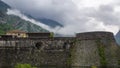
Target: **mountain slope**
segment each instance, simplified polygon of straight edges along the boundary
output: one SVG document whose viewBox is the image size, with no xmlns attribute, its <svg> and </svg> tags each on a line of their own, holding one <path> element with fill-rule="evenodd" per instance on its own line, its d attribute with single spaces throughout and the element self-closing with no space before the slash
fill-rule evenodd
<svg viewBox="0 0 120 68">
<path fill-rule="evenodd" d="M 118 44 L 120 45 L 120 31 L 116 34 L 115 38 Z"/>
<path fill-rule="evenodd" d="M 6 22 L 9 23 L 11 25 L 13 25 L 11 26 L 15 28 L 13 29 L 17 29 L 22 30 L 28 32 L 48 32 L 48 31 L 44 29 L 39 26 L 32 23 L 28 21 L 23 20 L 16 16 L 10 15 L 5 18 L 7 19 Z"/>
<path fill-rule="evenodd" d="M 5 12 L 8 10 L 6 9 L 11 7 L 9 6 L 0 0 L 0 11 Z"/>
<path fill-rule="evenodd" d="M 47 25 L 53 28 L 58 27 L 56 26 L 63 27 L 63 25 L 58 22 L 53 20 L 47 19 L 43 18 L 45 19 L 36 19 L 41 22 L 42 22 L 42 23 Z"/>
<path fill-rule="evenodd" d="M 8 15 L 6 14 L 8 7 L 10 10 L 10 6 L 9 6 L 0 0 L 0 34 L 4 34 L 5 32 L 10 30 L 17 29 L 22 30 L 28 32 L 48 32 L 48 31 L 44 29 L 39 26 L 28 21 L 26 21 L 22 19 L 19 17 L 12 15 Z"/>
<path fill-rule="evenodd" d="M 23 14 L 27 16 L 28 16 L 28 17 L 36 20 L 42 23 L 51 27 L 52 28 L 59 27 L 63 27 L 63 25 L 58 22 L 51 19 L 43 18 L 35 18 L 32 16 L 26 13 Z"/>
</svg>

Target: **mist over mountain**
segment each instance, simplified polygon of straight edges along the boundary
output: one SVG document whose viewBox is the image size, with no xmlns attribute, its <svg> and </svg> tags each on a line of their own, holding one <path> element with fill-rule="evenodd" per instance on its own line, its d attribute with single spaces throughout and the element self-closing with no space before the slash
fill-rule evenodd
<svg viewBox="0 0 120 68">
<path fill-rule="evenodd" d="M 11 7 L 5 3 L 0 0 L 0 34 L 4 34 L 6 31 L 13 30 L 22 30 L 28 32 L 47 32 L 49 31 L 39 26 L 28 21 L 26 21 L 17 16 L 13 15 L 8 15 L 7 13 L 7 9 L 11 9 Z"/>
<path fill-rule="evenodd" d="M 25 15 L 29 18 L 35 19 L 35 20 L 40 22 L 51 27 L 51 28 L 60 27 L 65 27 L 63 25 L 56 21 L 51 19 L 43 18 L 35 18 L 29 14 L 24 13 L 24 15 Z"/>
<path fill-rule="evenodd" d="M 42 18 L 44 19 L 40 18 L 42 19 L 35 19 L 43 23 L 44 24 L 45 24 L 53 28 L 58 27 L 62 27 L 64 26 L 56 21 L 49 19 Z"/>
</svg>

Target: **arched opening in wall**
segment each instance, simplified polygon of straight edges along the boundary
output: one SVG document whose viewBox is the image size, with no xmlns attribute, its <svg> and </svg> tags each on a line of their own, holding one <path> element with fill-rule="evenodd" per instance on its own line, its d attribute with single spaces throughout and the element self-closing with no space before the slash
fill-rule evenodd
<svg viewBox="0 0 120 68">
<path fill-rule="evenodd" d="M 42 42 L 37 42 L 35 45 L 36 48 L 39 49 L 42 47 Z"/>
</svg>

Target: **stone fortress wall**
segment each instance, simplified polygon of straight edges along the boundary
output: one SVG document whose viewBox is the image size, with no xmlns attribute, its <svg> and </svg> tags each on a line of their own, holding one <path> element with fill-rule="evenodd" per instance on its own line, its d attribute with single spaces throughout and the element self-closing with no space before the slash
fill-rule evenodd
<svg viewBox="0 0 120 68">
<path fill-rule="evenodd" d="M 94 65 L 98 66 L 105 65 L 111 66 L 109 65 L 116 66 L 117 66 L 119 62 L 118 53 L 120 52 L 116 52 L 120 49 L 119 48 L 116 43 L 114 37 L 112 33 L 108 32 L 88 32 L 86 33 L 79 33 L 75 36 L 77 37 L 62 37 L 44 38 L 14 38 L 0 39 L 0 62 L 1 60 L 0 64 L 1 68 L 3 66 L 13 66 L 17 63 L 27 63 L 31 64 L 35 66 L 48 65 L 52 65 L 73 66 L 90 66 Z"/>
</svg>

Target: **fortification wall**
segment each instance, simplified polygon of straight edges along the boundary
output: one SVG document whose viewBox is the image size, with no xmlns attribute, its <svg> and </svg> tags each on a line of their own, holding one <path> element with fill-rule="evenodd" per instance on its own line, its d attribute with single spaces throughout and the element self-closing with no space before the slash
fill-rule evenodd
<svg viewBox="0 0 120 68">
<path fill-rule="evenodd" d="M 23 47 L 25 48 L 18 47 L 20 48 L 10 47 L 3 47 L 1 48 L 0 49 L 0 57 L 1 55 L 0 60 L 1 61 L 0 64 L 1 68 L 4 66 L 13 66 L 18 63 L 22 64 L 26 63 L 31 64 L 35 66 L 46 65 L 64 65 L 66 64 L 67 56 L 68 58 L 67 51 L 63 51 L 51 50 L 47 50 L 43 51 L 35 49 L 29 48 L 27 48 Z"/>
<path fill-rule="evenodd" d="M 87 33 L 81 33 L 76 35 L 78 36 L 74 37 L 64 37 L 46 38 L 22 38 L 4 39 L 0 39 L 0 62 L 0 67 L 5 66 L 13 66 L 17 63 L 26 63 L 31 64 L 35 66 L 46 65 L 60 65 L 81 66 L 90 66 L 94 65 L 99 66 L 104 65 L 113 66 L 117 66 L 119 62 L 119 54 L 118 50 L 119 48 L 116 44 L 115 40 L 112 33 L 106 32 L 89 32 Z"/>
<path fill-rule="evenodd" d="M 35 66 L 46 65 L 67 65 L 67 62 L 69 57 L 69 53 L 70 47 L 74 45 L 73 40 L 76 38 L 60 38 L 56 37 L 58 38 L 40 38 L 42 39 L 34 38 L 23 38 L 25 39 L 19 38 L 6 40 L 2 39 L 0 43 L 3 44 L 0 47 L 0 62 L 1 60 L 0 64 L 1 68 L 3 66 L 13 66 L 18 63 L 26 63 L 31 64 Z M 15 45 L 12 45 L 13 44 Z"/>
</svg>

